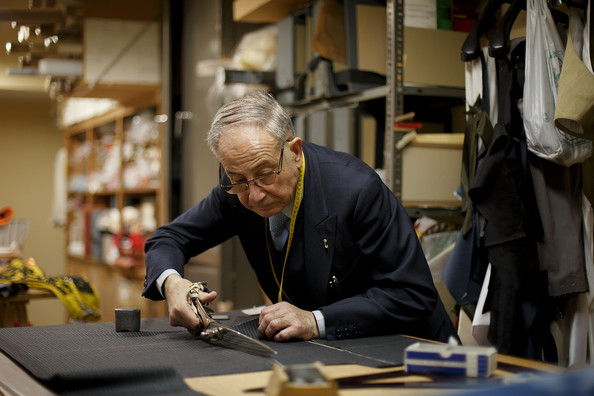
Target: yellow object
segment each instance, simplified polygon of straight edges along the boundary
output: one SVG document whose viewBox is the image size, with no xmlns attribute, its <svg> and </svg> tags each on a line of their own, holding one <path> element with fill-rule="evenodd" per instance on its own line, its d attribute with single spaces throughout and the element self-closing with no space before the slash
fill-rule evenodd
<svg viewBox="0 0 594 396">
<path fill-rule="evenodd" d="M 85 279 L 80 277 L 58 276 L 49 276 L 44 273 L 33 258 L 29 258 L 25 261 L 18 259 L 13 259 L 5 270 L 0 273 L 0 283 L 20 283 L 33 288 L 47 289 L 60 299 L 67 309 L 73 319 L 85 321 L 95 321 L 100 318 L 99 309 L 99 299 L 95 287 Z"/>
<path fill-rule="evenodd" d="M 281 276 L 280 283 L 274 270 L 274 266 L 270 252 L 268 237 L 266 239 L 269 259 L 271 266 L 272 273 L 276 282 L 279 287 L 278 302 L 281 302 L 283 294 L 287 297 L 288 302 L 292 303 L 286 294 L 284 294 L 283 288 L 285 269 L 291 246 L 293 237 L 296 220 L 300 205 L 303 193 L 304 179 L 305 169 L 306 163 L 304 154 L 302 150 L 302 165 L 299 170 L 300 175 L 296 190 L 293 206 L 286 251 Z M 265 220 L 265 232 L 268 232 L 269 227 L 268 224 L 268 219 Z"/>
</svg>

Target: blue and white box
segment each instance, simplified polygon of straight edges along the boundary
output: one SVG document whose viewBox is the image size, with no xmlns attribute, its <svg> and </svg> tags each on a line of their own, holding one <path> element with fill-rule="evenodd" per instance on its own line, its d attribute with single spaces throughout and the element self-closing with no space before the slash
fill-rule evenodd
<svg viewBox="0 0 594 396">
<path fill-rule="evenodd" d="M 496 349 L 492 347 L 485 347 L 465 346 L 446 344 L 436 344 L 424 342 L 418 342 L 411 345 L 405 349 L 404 359 L 404 363 L 406 371 L 412 373 L 459 375 L 470 377 L 490 377 L 494 372 L 497 365 L 497 357 Z"/>
</svg>

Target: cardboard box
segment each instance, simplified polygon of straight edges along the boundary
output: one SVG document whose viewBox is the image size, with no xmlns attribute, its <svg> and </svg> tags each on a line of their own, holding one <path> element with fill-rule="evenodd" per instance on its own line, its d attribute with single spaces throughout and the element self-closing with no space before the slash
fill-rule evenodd
<svg viewBox="0 0 594 396">
<path fill-rule="evenodd" d="M 465 77 L 464 64 L 461 59 L 460 52 L 468 33 L 404 26 L 404 54 L 403 59 L 404 83 L 434 86 L 463 88 L 465 84 Z M 357 43 L 359 69 L 386 74 L 386 11 L 384 7 L 364 5 L 357 5 Z"/>
<path fill-rule="evenodd" d="M 465 75 L 464 64 L 461 59 L 461 49 L 467 34 L 463 32 L 405 27 L 404 36 L 404 83 L 444 87 L 452 87 L 465 88 Z"/>
<path fill-rule="evenodd" d="M 402 166 L 401 199 L 404 206 L 460 206 L 460 200 L 454 195 L 460 184 L 462 157 L 462 150 L 464 133 L 427 133 L 418 135 L 407 145 L 402 149 Z"/>
</svg>

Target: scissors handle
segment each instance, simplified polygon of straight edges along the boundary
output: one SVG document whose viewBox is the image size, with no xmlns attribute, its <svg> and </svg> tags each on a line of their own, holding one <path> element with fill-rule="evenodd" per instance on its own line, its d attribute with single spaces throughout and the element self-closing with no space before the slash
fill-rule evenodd
<svg viewBox="0 0 594 396">
<path fill-rule="evenodd" d="M 199 291 L 208 292 L 205 284 L 201 282 L 191 283 L 190 289 L 188 293 L 188 299 L 192 308 L 199 319 L 201 323 L 201 325 L 197 332 L 200 332 L 204 329 L 209 327 L 213 320 L 207 313 L 199 298 Z"/>
</svg>

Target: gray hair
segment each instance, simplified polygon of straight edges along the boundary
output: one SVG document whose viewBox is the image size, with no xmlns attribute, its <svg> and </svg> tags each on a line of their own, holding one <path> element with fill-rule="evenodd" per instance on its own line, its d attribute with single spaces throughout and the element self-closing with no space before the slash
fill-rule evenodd
<svg viewBox="0 0 594 396">
<path fill-rule="evenodd" d="M 274 136 L 278 138 L 279 146 L 286 140 L 294 138 L 294 129 L 289 112 L 278 103 L 270 94 L 263 92 L 256 92 L 234 100 L 222 106 L 217 112 L 211 125 L 207 138 L 208 145 L 213 154 L 218 157 L 217 152 L 220 136 L 231 128 L 241 125 L 246 125 L 253 124 L 260 126 Z"/>
</svg>

